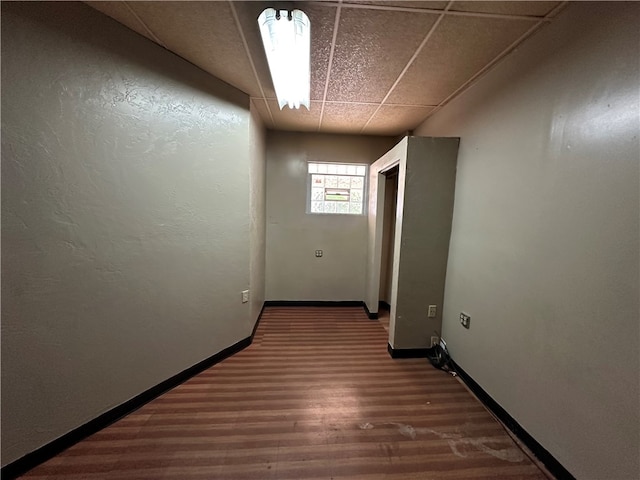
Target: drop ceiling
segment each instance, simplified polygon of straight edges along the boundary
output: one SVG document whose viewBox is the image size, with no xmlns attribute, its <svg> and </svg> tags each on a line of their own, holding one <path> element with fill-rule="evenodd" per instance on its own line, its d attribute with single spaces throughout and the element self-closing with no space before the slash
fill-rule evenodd
<svg viewBox="0 0 640 480">
<path fill-rule="evenodd" d="M 279 130 L 381 135 L 398 135 L 414 129 L 426 118 L 472 85 L 474 81 L 555 17 L 567 2 L 541 1 L 347 1 L 340 2 L 150 1 L 90 2 L 86 3 L 207 72 L 247 93 L 268 128 Z M 257 17 L 263 9 L 275 5 L 294 5 L 307 13 L 311 22 L 311 108 L 279 110 L 257 26 Z"/>
</svg>

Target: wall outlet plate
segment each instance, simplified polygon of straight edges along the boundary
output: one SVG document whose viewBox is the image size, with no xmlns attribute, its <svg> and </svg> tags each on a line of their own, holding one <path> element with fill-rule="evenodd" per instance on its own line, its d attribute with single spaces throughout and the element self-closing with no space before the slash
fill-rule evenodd
<svg viewBox="0 0 640 480">
<path fill-rule="evenodd" d="M 464 327 L 468 329 L 470 328 L 470 316 L 462 312 L 460 314 L 460 322 L 462 325 Z"/>
<path fill-rule="evenodd" d="M 432 347 L 440 343 L 440 338 L 437 336 L 431 336 L 431 342 L 430 347 Z"/>
<path fill-rule="evenodd" d="M 242 291 L 242 303 L 247 303 L 249 300 L 249 290 L 246 290 Z"/>
<path fill-rule="evenodd" d="M 429 305 L 428 308 L 428 318 L 432 318 L 436 317 L 437 311 L 437 306 L 435 305 Z"/>
</svg>

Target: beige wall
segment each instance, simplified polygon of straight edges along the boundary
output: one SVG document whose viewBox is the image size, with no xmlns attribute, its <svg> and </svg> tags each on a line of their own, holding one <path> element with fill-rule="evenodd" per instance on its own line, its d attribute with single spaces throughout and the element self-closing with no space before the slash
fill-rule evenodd
<svg viewBox="0 0 640 480">
<path fill-rule="evenodd" d="M 307 161 L 361 163 L 369 164 L 393 146 L 395 139 L 388 137 L 376 137 L 278 132 L 269 131 L 267 138 L 267 211 L 266 297 L 269 300 L 318 301 L 361 301 L 364 296 L 364 289 L 367 247 L 367 217 L 346 215 L 312 215 L 306 213 L 307 185 Z M 318 249 L 325 251 L 323 258 L 316 258 L 314 252 Z"/>
<path fill-rule="evenodd" d="M 377 311 L 381 283 L 384 279 L 384 227 L 388 221 L 384 218 L 388 212 L 386 204 L 388 181 L 385 175 L 390 169 L 397 169 L 397 194 L 391 280 L 389 327 L 389 344 L 395 349 L 415 349 L 430 347 L 430 337 L 441 330 L 441 315 L 444 293 L 445 277 L 452 218 L 457 153 L 459 138 L 432 138 L 406 137 L 373 164 L 370 169 L 368 228 L 368 244 L 366 290 L 366 303 L 370 311 Z M 430 319 L 427 315 L 429 305 L 436 305 L 438 314 Z"/>
<path fill-rule="evenodd" d="M 395 239 L 396 214 L 398 185 L 398 174 L 397 170 L 392 174 L 386 174 L 385 185 L 384 212 L 384 217 L 382 240 L 382 252 L 380 274 L 380 281 L 379 300 L 390 304 L 392 296 L 392 273 Z"/>
<path fill-rule="evenodd" d="M 250 263 L 250 322 L 252 330 L 263 308 L 265 297 L 265 266 L 266 244 L 266 149 L 265 143 L 266 139 L 266 132 L 262 121 L 252 102 L 251 107 L 250 130 L 250 243 L 251 256 Z"/>
<path fill-rule="evenodd" d="M 452 218 L 458 145 L 458 138 L 420 138 L 410 137 L 408 143 L 400 240 L 395 246 L 399 249 L 396 302 L 394 320 L 391 346 L 396 349 L 425 348 L 430 347 L 430 337 L 441 330 L 445 279 Z M 437 305 L 436 317 L 427 317 L 428 305 Z"/>
<path fill-rule="evenodd" d="M 2 465 L 9 463 L 147 389 L 248 336 L 251 331 L 250 304 L 242 304 L 240 293 L 250 285 L 250 230 L 260 246 L 260 220 L 250 218 L 250 165 L 255 167 L 253 203 L 259 211 L 260 155 L 250 156 L 250 138 L 259 151 L 259 126 L 250 127 L 249 98 L 86 6 L 77 3 L 35 2 L 25 4 L 8 2 L 2 4 Z"/>
<path fill-rule="evenodd" d="M 553 22 L 461 96 L 416 130 L 417 135 L 461 136 L 453 225 L 445 295 L 444 334 L 455 360 L 500 404 L 578 479 L 640 479 L 639 366 L 639 87 L 640 3 L 573 3 Z M 467 331 L 457 321 L 460 310 L 471 315 L 471 328 Z"/>
</svg>

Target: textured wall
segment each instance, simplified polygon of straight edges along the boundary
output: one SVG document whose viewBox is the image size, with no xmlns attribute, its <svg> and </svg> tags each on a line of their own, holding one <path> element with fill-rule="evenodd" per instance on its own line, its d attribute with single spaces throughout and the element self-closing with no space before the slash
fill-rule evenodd
<svg viewBox="0 0 640 480">
<path fill-rule="evenodd" d="M 406 164 L 408 137 L 405 137 L 376 160 L 369 169 L 369 183 L 368 188 L 369 196 L 367 216 L 367 246 L 365 292 L 365 304 L 370 312 L 378 312 L 380 296 L 380 287 L 383 270 L 382 265 L 385 218 L 386 178 L 383 174 L 391 169 L 397 169 L 398 177 L 396 199 L 396 211 L 393 253 L 391 260 L 391 272 L 386 272 L 391 278 L 386 281 L 391 283 L 391 290 L 388 300 L 391 307 L 390 312 L 390 327 L 394 324 L 396 311 L 397 289 L 397 281 L 402 229 Z M 389 328 L 389 343 L 393 344 L 394 328 Z"/>
<path fill-rule="evenodd" d="M 250 334 L 249 305 L 240 303 L 240 292 L 249 287 L 250 227 L 249 100 L 244 95 L 84 5 L 64 2 L 3 3 L 2 8 L 2 461 L 4 465 Z"/>
<path fill-rule="evenodd" d="M 370 311 L 377 311 L 381 283 L 391 282 L 389 330 L 389 344 L 395 349 L 425 348 L 430 346 L 430 337 L 441 328 L 441 316 L 452 215 L 456 169 L 456 161 L 459 138 L 432 138 L 406 137 L 370 167 L 368 227 L 368 243 L 366 289 L 366 303 Z M 390 271 L 385 273 L 384 236 L 385 225 L 389 224 L 386 188 L 391 185 L 384 173 L 397 167 L 397 197 L 393 252 Z M 437 315 L 431 319 L 427 317 L 428 305 L 437 305 Z M 383 274 L 387 274 L 391 279 L 385 279 Z"/>
<path fill-rule="evenodd" d="M 360 300 L 364 298 L 367 240 L 367 217 L 346 215 L 311 215 L 306 213 L 307 185 L 307 161 L 361 163 L 370 164 L 391 147 L 395 140 L 389 137 L 327 135 L 280 132 L 269 131 L 267 138 L 267 220 L 266 299 L 271 300 L 318 300 L 339 301 Z M 323 258 L 316 258 L 313 253 L 317 248 L 324 251 Z"/>
<path fill-rule="evenodd" d="M 445 280 L 453 208 L 458 138 L 422 138 L 410 137 L 408 143 L 398 265 L 396 306 L 392 347 L 398 349 L 430 347 L 430 337 L 441 330 Z M 431 319 L 427 317 L 428 305 L 437 305 L 437 315 Z"/>
<path fill-rule="evenodd" d="M 251 213 L 250 228 L 250 248 L 251 252 L 250 267 L 250 322 L 252 330 L 262 310 L 265 298 L 265 266 L 266 244 L 266 154 L 265 148 L 266 132 L 259 115 L 252 105 L 251 110 L 250 137 L 250 209 Z"/>
<path fill-rule="evenodd" d="M 461 136 L 453 225 L 445 295 L 444 334 L 455 360 L 530 433 L 579 479 L 640 479 L 639 362 L 639 109 L 640 3 L 573 3 L 552 23 L 483 78 L 476 85 L 415 131 L 422 135 Z M 471 314 L 471 328 L 467 331 L 457 322 L 460 310 Z"/>
<path fill-rule="evenodd" d="M 379 299 L 390 305 L 391 299 L 392 277 L 393 259 L 395 240 L 396 213 L 398 185 L 398 172 L 392 175 L 387 175 L 385 182 L 384 215 L 384 222 L 383 226 L 380 277 L 380 288 Z"/>
</svg>

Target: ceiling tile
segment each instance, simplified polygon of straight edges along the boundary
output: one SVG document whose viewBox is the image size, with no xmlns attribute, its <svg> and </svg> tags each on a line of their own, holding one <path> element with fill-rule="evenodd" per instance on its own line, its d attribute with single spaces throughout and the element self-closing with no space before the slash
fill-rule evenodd
<svg viewBox="0 0 640 480">
<path fill-rule="evenodd" d="M 311 23 L 311 78 L 310 95 L 312 100 L 323 100 L 327 73 L 329 66 L 330 54 L 337 8 L 330 8 L 309 4 L 302 7 L 304 11 L 308 16 Z"/>
<path fill-rule="evenodd" d="M 434 109 L 434 107 L 416 107 L 400 105 L 383 105 L 378 111 L 375 116 L 369 123 L 362 133 L 366 134 L 387 135 L 397 135 L 402 134 L 417 127 Z"/>
<path fill-rule="evenodd" d="M 148 27 L 165 45 L 168 49 L 213 75 L 254 96 L 259 96 L 260 92 L 229 6 L 228 2 L 146 2 L 128 2 L 128 4 Z"/>
<path fill-rule="evenodd" d="M 371 1 L 364 0 L 360 1 L 356 0 L 350 0 L 343 2 L 346 4 L 359 4 L 379 6 L 402 7 L 443 10 L 449 2 L 447 1 L 398 1 L 390 0 L 386 1 L 382 0 L 369 0 Z"/>
<path fill-rule="evenodd" d="M 360 133 L 367 121 L 375 111 L 378 105 L 374 104 L 331 103 L 326 103 L 322 120 L 321 128 L 323 132 L 337 132 Z"/>
<path fill-rule="evenodd" d="M 525 20 L 512 20 L 488 18 L 451 16 L 445 17 L 421 53 L 407 71 L 388 99 L 387 103 L 404 104 L 437 105 L 502 52 L 532 26 L 532 22 Z"/>
<path fill-rule="evenodd" d="M 367 123 L 364 133 L 397 135 L 414 128 L 431 112 L 433 107 L 448 97 L 509 47 L 542 17 L 562 2 L 516 2 L 458 1 L 452 4 L 454 12 L 446 14 L 427 43 L 382 107 L 377 108 L 439 16 L 432 13 L 399 11 L 389 7 L 442 10 L 450 3 L 445 1 L 346 0 L 342 5 L 331 72 L 327 81 L 334 25 L 339 2 L 300 2 L 301 8 L 310 16 L 312 36 L 311 110 L 279 110 L 257 24 L 257 18 L 264 8 L 275 6 L 273 2 L 257 1 L 210 2 L 178 1 L 123 2 L 89 1 L 89 5 L 189 61 L 203 70 L 251 95 L 254 107 L 268 128 L 298 131 L 318 131 L 324 90 L 328 87 L 321 131 L 359 133 Z M 477 14 L 529 15 L 533 20 L 485 17 Z M 238 26 L 244 35 L 251 57 L 247 55 Z"/>
<path fill-rule="evenodd" d="M 275 94 L 265 53 L 260 34 L 257 20 L 262 11 L 266 8 L 273 6 L 271 3 L 265 2 L 241 1 L 234 1 L 233 4 L 246 41 L 261 85 L 265 96 L 268 98 L 275 98 Z M 251 92 L 252 95 L 262 95 L 262 93 L 255 93 Z"/>
<path fill-rule="evenodd" d="M 503 14 L 518 15 L 544 16 L 556 7 L 561 2 L 547 1 L 455 1 L 450 10 L 456 11 Z"/>
<path fill-rule="evenodd" d="M 319 100 L 323 99 L 335 18 L 336 7 L 326 7 L 310 4 L 301 5 L 302 10 L 308 15 L 311 23 L 311 72 L 310 99 Z M 258 27 L 257 19 L 261 12 L 266 8 L 275 6 L 270 2 L 239 1 L 233 3 L 235 8 L 257 71 L 266 98 L 275 98 L 275 93 Z"/>
<path fill-rule="evenodd" d="M 338 101 L 380 102 L 384 97 L 435 21 L 438 15 L 402 12 L 355 9 L 342 9 L 329 86 L 327 100 Z"/>
<path fill-rule="evenodd" d="M 90 1 L 85 3 L 95 9 L 103 13 L 136 32 L 155 42 L 155 40 L 138 20 L 124 2 L 104 1 Z"/>
<path fill-rule="evenodd" d="M 285 106 L 283 110 L 280 110 L 276 99 L 268 99 L 269 106 L 273 115 L 275 122 L 275 128 L 279 130 L 300 131 L 316 131 L 320 120 L 321 102 L 311 102 L 311 107 L 308 111 L 304 106 L 299 109 L 291 109 Z"/>
</svg>

